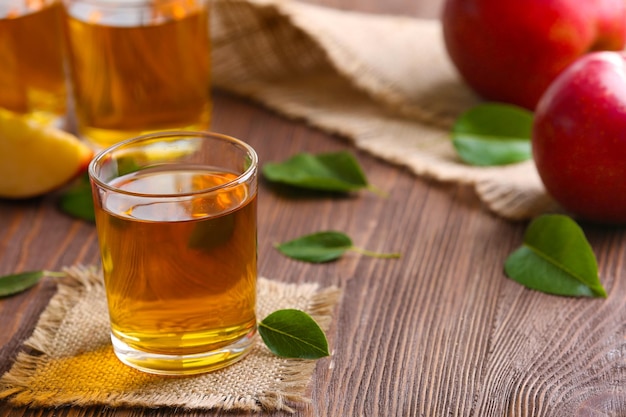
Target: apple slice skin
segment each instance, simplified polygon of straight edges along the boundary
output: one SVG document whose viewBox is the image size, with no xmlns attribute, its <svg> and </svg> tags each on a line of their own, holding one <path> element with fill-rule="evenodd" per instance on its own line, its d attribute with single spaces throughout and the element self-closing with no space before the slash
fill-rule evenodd
<svg viewBox="0 0 626 417">
<path fill-rule="evenodd" d="M 536 109 L 532 137 L 533 158 L 541 179 L 547 191 L 565 210 L 582 219 L 600 223 L 617 224 L 626 224 L 626 54 L 615 52 L 596 52 L 581 57 L 560 74 L 543 95 Z"/>
<path fill-rule="evenodd" d="M 582 55 L 591 51 L 610 50 L 621 51 L 626 43 L 626 2 L 621 0 L 445 0 L 442 16 L 442 25 L 446 49 L 452 62 L 467 85 L 485 99 L 519 105 L 533 111 L 539 99 L 552 80 L 567 66 Z"/>
</svg>

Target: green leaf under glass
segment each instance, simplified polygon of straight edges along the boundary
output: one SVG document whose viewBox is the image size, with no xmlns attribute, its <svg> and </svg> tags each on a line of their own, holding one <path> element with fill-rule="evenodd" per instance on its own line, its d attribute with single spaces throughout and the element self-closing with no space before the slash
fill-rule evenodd
<svg viewBox="0 0 626 417">
<path fill-rule="evenodd" d="M 231 239 L 235 228 L 235 215 L 231 213 L 227 215 L 212 218 L 210 217 L 196 222 L 188 241 L 188 246 L 193 249 L 202 250 L 208 252 L 224 245 Z"/>
<path fill-rule="evenodd" d="M 301 261 L 313 263 L 322 263 L 332 261 L 340 258 L 346 252 L 351 250 L 362 254 L 368 256 L 380 258 L 398 258 L 402 255 L 398 253 L 378 253 L 359 248 L 354 246 L 351 238 L 343 233 L 335 231 L 325 231 L 303 236 L 296 239 L 275 245 L 276 249 L 286 256 Z"/>
<path fill-rule="evenodd" d="M 64 276 L 65 274 L 61 272 L 56 272 L 42 270 L 38 271 L 32 271 L 2 276 L 0 278 L 0 297 L 4 297 L 16 294 L 26 290 L 30 288 L 39 282 L 44 276 L 57 277 Z"/>
<path fill-rule="evenodd" d="M 355 157 L 351 153 L 344 151 L 328 153 L 314 155 L 307 153 L 299 153 L 281 163 L 267 163 L 263 165 L 262 170 L 264 177 L 271 182 L 281 183 L 296 187 L 320 191 L 346 193 L 362 189 L 366 189 L 379 194 L 383 194 L 380 190 L 370 185 L 363 171 Z"/>
<path fill-rule="evenodd" d="M 258 331 L 262 339 L 271 352 L 281 357 L 307 359 L 318 359 L 329 355 L 327 338 L 324 333 L 316 322 L 308 315 L 300 310 L 292 309 L 274 311 L 258 324 Z"/>
<path fill-rule="evenodd" d="M 78 179 L 65 190 L 60 196 L 58 204 L 61 211 L 71 216 L 92 222 L 95 221 L 95 215 L 91 187 L 87 173 Z"/>
<path fill-rule="evenodd" d="M 568 216 L 560 215 L 544 215 L 533 220 L 525 232 L 523 245 L 509 256 L 505 262 L 505 272 L 508 277 L 529 288 L 550 294 L 570 296 L 606 297 L 606 292 L 599 280 L 597 261 L 590 245 L 578 224 Z"/>
<path fill-rule="evenodd" d="M 531 143 L 533 113 L 525 109 L 513 105 L 497 103 L 485 103 L 474 107 L 461 115 L 456 121 L 452 129 L 452 140 L 459 156 L 463 161 L 472 165 L 483 166 L 504 165 L 523 161 L 532 158 Z"/>
</svg>

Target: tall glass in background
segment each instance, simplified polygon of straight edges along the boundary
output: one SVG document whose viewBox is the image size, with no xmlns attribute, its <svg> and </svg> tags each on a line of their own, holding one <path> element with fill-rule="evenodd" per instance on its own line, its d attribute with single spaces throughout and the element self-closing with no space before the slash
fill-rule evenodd
<svg viewBox="0 0 626 417">
<path fill-rule="evenodd" d="M 67 105 L 67 92 L 65 58 L 65 42 L 63 26 L 63 11 L 62 2 L 55 0 L 0 0 L 0 107 L 24 115 L 28 118 L 44 124 L 51 124 L 57 127 L 64 127 Z"/>
<path fill-rule="evenodd" d="M 143 371 L 160 374 L 192 374 L 220 368 L 241 359 L 250 349 L 256 330 L 255 308 L 257 269 L 256 203 L 257 199 L 257 156 L 253 149 L 241 141 L 224 135 L 194 132 L 165 132 L 140 137 L 119 143 L 96 155 L 89 168 L 94 198 L 97 230 L 111 324 L 111 335 L 116 355 L 125 363 Z"/>
<path fill-rule="evenodd" d="M 207 130 L 210 124 L 211 110 L 210 87 L 210 65 L 209 0 L 65 0 L 71 67 L 79 135 L 98 147 L 102 148 L 131 137 L 161 130 Z"/>
</svg>

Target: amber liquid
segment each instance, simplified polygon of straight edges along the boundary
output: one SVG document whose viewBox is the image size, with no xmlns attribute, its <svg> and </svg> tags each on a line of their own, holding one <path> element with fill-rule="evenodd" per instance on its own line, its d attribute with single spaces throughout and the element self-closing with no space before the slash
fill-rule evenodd
<svg viewBox="0 0 626 417">
<path fill-rule="evenodd" d="M 140 201 L 118 193 L 108 194 L 96 207 L 96 220 L 101 251 L 112 333 L 115 337 L 134 349 L 166 355 L 187 355 L 216 350 L 248 335 L 256 329 L 255 305 L 257 264 L 256 229 L 256 197 L 245 183 L 219 191 L 182 199 L 176 202 L 144 199 Z M 148 193 L 188 193 L 220 185 L 236 177 L 229 173 L 187 169 L 183 170 L 146 171 L 121 177 L 110 184 L 123 190 Z"/>
<path fill-rule="evenodd" d="M 22 114 L 39 122 L 57 124 L 64 118 L 66 111 L 66 77 L 64 63 L 65 46 L 64 40 L 62 3 L 58 2 L 46 4 L 42 2 L 27 2 L 14 8 L 3 9 L 5 14 L 0 13 L 0 107 Z"/>
<path fill-rule="evenodd" d="M 68 24 L 70 44 L 70 62 L 73 75 L 79 133 L 85 138 L 101 148 L 122 140 L 142 134 L 162 130 L 205 130 L 209 128 L 211 110 L 210 93 L 210 57 L 209 14 L 205 4 L 204 9 L 187 10 L 183 8 L 174 8 L 158 21 L 138 21 L 135 26 L 118 26 L 107 20 L 102 23 L 101 14 L 96 10 L 85 16 L 75 14 L 70 5 Z"/>
</svg>

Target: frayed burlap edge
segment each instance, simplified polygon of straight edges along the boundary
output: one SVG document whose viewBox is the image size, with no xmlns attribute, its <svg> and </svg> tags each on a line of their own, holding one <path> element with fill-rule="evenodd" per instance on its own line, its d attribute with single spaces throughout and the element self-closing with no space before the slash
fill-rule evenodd
<svg viewBox="0 0 626 417">
<path fill-rule="evenodd" d="M 200 403 L 188 402 L 180 403 L 170 401 L 143 403 L 131 393 L 111 393 L 104 395 L 96 401 L 63 392 L 36 393 L 31 390 L 29 384 L 38 368 L 45 365 L 56 333 L 68 313 L 72 308 L 75 300 L 79 299 L 95 285 L 101 285 L 101 275 L 96 267 L 79 266 L 63 268 L 67 275 L 59 282 L 57 291 L 42 314 L 31 337 L 24 342 L 24 350 L 19 353 L 12 368 L 0 378 L 0 399 L 6 399 L 11 405 L 37 407 L 82 406 L 93 406 L 102 405 L 112 407 L 174 407 L 188 409 L 212 409 L 254 411 L 271 410 L 279 410 L 293 413 L 293 403 L 311 403 L 306 393 L 317 362 L 309 360 L 289 359 L 282 359 L 277 374 L 281 376 L 263 394 L 255 398 L 232 396 L 205 396 Z M 319 284 L 282 284 L 263 278 L 258 278 L 271 291 L 294 291 L 305 287 L 314 292 L 308 300 L 308 305 L 305 311 L 318 323 L 323 330 L 327 331 L 332 321 L 332 312 L 341 295 L 341 290 L 335 286 L 319 289 Z"/>
<path fill-rule="evenodd" d="M 63 269 L 67 274 L 57 286 L 57 292 L 51 299 L 47 307 L 40 317 L 31 337 L 24 342 L 24 347 L 32 351 L 19 351 L 14 366 L 0 378 L 0 399 L 11 398 L 11 402 L 16 405 L 27 405 L 36 402 L 36 398 L 28 394 L 28 382 L 38 367 L 45 363 L 46 359 L 45 353 L 49 351 L 50 343 L 54 338 L 56 330 L 60 327 L 65 316 L 72 307 L 71 301 L 80 297 L 90 286 L 95 284 L 95 268 L 86 269 L 77 265 L 77 267 Z"/>
</svg>

